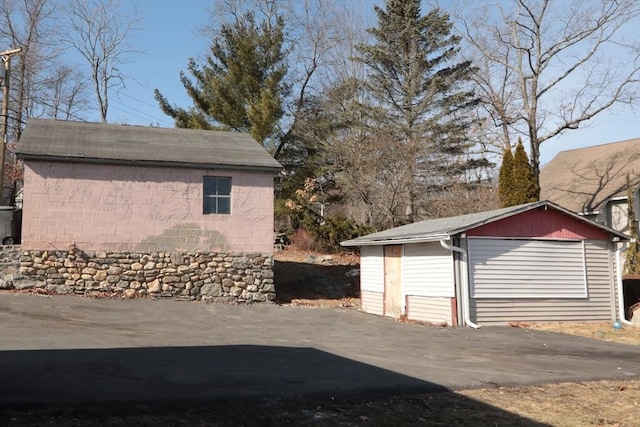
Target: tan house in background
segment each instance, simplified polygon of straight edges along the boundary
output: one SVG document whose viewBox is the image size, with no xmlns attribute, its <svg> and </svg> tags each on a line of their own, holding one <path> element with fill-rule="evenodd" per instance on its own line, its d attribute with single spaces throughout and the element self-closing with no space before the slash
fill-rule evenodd
<svg viewBox="0 0 640 427">
<path fill-rule="evenodd" d="M 640 211 L 639 199 L 640 175 L 640 138 L 560 152 L 542 169 L 540 174 L 541 200 L 548 200 L 621 232 L 628 234 L 627 199 L 626 177 L 628 173 L 635 198 L 636 217 Z"/>
</svg>

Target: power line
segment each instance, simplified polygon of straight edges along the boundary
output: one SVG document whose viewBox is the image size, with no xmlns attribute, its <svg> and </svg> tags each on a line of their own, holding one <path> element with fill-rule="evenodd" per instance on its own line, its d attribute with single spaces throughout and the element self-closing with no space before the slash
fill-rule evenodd
<svg viewBox="0 0 640 427">
<path fill-rule="evenodd" d="M 77 116 L 70 112 L 69 112 L 62 110 L 61 113 L 74 119 L 83 122 L 87 122 L 87 120 L 83 118 Z M 36 103 L 41 104 L 54 109 L 57 108 L 51 104 L 47 103 L 47 102 L 42 100 L 38 100 Z M 17 121 L 17 118 L 13 117 L 11 118 L 15 121 Z M 26 124 L 23 120 L 21 124 Z"/>
<path fill-rule="evenodd" d="M 160 119 L 157 117 L 145 111 L 119 101 L 120 105 L 125 106 L 133 111 L 144 115 L 156 122 L 161 123 L 168 126 L 172 126 L 174 124 L 169 122 L 164 119 Z M 158 105 L 150 103 L 141 99 L 124 92 L 120 92 L 116 94 L 116 98 L 124 97 L 132 100 L 141 104 L 158 109 Z"/>
<path fill-rule="evenodd" d="M 130 106 L 127 106 L 130 110 L 125 110 L 127 109 L 120 108 L 112 103 L 109 107 L 114 109 L 130 115 L 146 121 L 161 123 L 168 126 L 172 126 L 172 124 L 164 120 L 160 120 L 157 118 L 147 113 Z M 132 110 L 138 112 L 139 114 L 133 113 L 135 112 L 129 111 Z M 144 114 L 147 117 L 144 117 L 140 114 Z"/>
<path fill-rule="evenodd" d="M 138 102 L 146 105 L 152 107 L 156 108 L 158 107 L 157 104 L 152 104 L 148 102 L 142 100 L 136 97 L 130 95 L 126 93 L 118 93 L 117 97 L 122 96 L 129 98 Z"/>
<path fill-rule="evenodd" d="M 138 118 L 152 123 L 154 122 L 162 124 L 168 127 L 172 127 L 175 124 L 165 119 L 161 119 L 147 112 L 120 101 L 118 98 L 123 96 L 144 105 L 151 107 L 158 108 L 158 106 L 156 105 L 133 96 L 127 93 L 116 91 L 110 101 L 109 107 Z M 84 74 L 76 70 L 70 70 L 72 75 L 82 79 L 86 77 Z M 116 103 L 120 104 L 120 108 L 114 105 Z M 142 117 L 140 114 L 144 115 L 146 117 Z M 126 108 L 130 110 L 122 109 Z"/>
</svg>

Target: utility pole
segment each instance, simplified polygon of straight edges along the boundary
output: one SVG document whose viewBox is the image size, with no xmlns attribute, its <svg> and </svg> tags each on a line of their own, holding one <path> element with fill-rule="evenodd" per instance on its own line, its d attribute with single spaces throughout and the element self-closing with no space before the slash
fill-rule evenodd
<svg viewBox="0 0 640 427">
<path fill-rule="evenodd" d="M 2 147 L 0 150 L 0 204 L 4 204 L 4 196 L 3 191 L 4 187 L 4 166 L 6 145 L 7 141 L 8 125 L 9 90 L 10 84 L 10 65 L 11 55 L 20 52 L 22 48 L 16 48 L 0 52 L 0 58 L 3 63 L 3 67 L 0 68 L 0 79 L 2 79 L 3 94 L 2 105 L 2 122 L 1 135 L 2 139 L 1 143 Z"/>
</svg>

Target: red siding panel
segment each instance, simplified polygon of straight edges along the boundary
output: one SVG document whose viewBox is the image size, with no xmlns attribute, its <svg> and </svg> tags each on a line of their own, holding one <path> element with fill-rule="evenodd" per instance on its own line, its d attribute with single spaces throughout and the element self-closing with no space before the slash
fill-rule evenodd
<svg viewBox="0 0 640 427">
<path fill-rule="evenodd" d="M 465 233 L 469 236 L 502 237 L 522 237 L 590 240 L 609 240 L 609 234 L 605 231 L 550 208 L 551 209 L 536 209 L 525 212 L 469 230 Z"/>
</svg>

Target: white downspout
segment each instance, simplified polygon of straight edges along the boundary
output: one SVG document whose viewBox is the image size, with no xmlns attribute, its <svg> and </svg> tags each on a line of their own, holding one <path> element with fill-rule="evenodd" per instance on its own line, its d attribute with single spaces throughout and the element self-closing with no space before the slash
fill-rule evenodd
<svg viewBox="0 0 640 427">
<path fill-rule="evenodd" d="M 468 326 L 477 329 L 481 327 L 479 325 L 471 321 L 470 316 L 470 308 L 469 285 L 468 273 L 467 258 L 467 252 L 463 249 L 455 246 L 449 245 L 443 240 L 439 240 L 442 247 L 450 251 L 462 254 L 462 261 L 461 259 L 462 266 L 461 270 L 462 274 L 461 283 L 463 311 L 463 315 L 465 323 Z"/>
<path fill-rule="evenodd" d="M 618 300 L 618 313 L 619 321 L 627 325 L 632 325 L 634 324 L 626 319 L 624 311 L 624 297 L 622 275 L 622 269 L 623 267 L 621 261 L 622 244 L 618 244 L 616 251 L 616 281 Z"/>
</svg>

